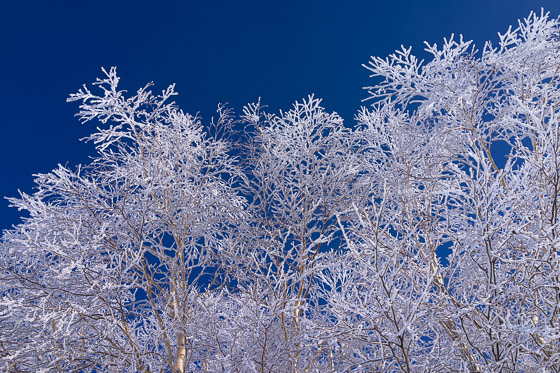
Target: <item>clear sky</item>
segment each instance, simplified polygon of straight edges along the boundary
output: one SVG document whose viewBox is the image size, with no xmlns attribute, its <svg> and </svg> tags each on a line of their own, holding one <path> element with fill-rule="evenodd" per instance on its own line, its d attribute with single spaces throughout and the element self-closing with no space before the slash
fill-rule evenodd
<svg viewBox="0 0 560 373">
<path fill-rule="evenodd" d="M 152 80 L 158 92 L 174 82 L 180 95 L 175 99 L 182 109 L 207 120 L 214 114 L 218 103 L 227 101 L 238 114 L 246 103 L 255 101 L 260 97 L 270 110 L 289 109 L 292 102 L 313 93 L 322 98 L 325 109 L 340 113 L 349 125 L 366 95 L 362 87 L 370 84 L 367 71 L 362 66 L 372 55 L 385 56 L 404 44 L 423 57 L 423 41 L 438 42 L 452 33 L 459 34 L 481 46 L 486 39 L 497 41 L 497 33 L 542 7 L 554 17 L 560 16 L 560 1 L 556 0 L 384 1 L 290 1 L 212 1 L 142 1 L 115 0 L 109 1 L 51 0 L 7 1 L 0 4 L 0 83 L 0 196 L 16 196 L 18 189 L 32 193 L 33 173 L 48 172 L 59 163 L 71 165 L 86 163 L 93 152 L 92 146 L 77 140 L 93 131 L 97 123 L 79 124 L 74 117 L 78 105 L 65 103 L 67 96 L 101 75 L 100 67 L 117 66 L 123 88 L 132 92 Z M 0 199 L 0 230 L 19 222 L 20 213 Z"/>
</svg>

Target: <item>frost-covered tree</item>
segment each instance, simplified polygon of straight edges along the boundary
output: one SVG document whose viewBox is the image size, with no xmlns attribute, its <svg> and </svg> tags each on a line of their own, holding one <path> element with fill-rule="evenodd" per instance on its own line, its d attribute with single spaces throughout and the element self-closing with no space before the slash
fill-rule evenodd
<svg viewBox="0 0 560 373">
<path fill-rule="evenodd" d="M 61 166 L 51 173 L 37 176 L 37 192 L 11 201 L 16 207 L 29 211 L 30 215 L 23 224 L 3 236 L 1 261 L 2 275 L 2 361 L 6 369 L 29 371 L 53 371 L 104 368 L 115 371 L 157 371 L 166 366 L 176 372 L 190 357 L 187 346 L 198 350 L 197 341 L 189 340 L 194 331 L 206 327 L 200 315 L 210 292 L 218 291 L 229 275 L 220 254 L 226 247 L 230 227 L 243 219 L 243 200 L 232 187 L 236 177 L 236 171 L 229 156 L 227 143 L 204 133 L 199 120 L 178 110 L 168 99 L 174 94 L 172 86 L 156 97 L 145 86 L 129 99 L 117 89 L 118 81 L 115 69 L 111 69 L 104 79 L 94 83 L 103 91 L 101 96 L 94 95 L 85 87 L 68 99 L 83 101 L 78 116 L 84 121 L 98 119 L 103 123 L 112 123 L 89 137 L 97 146 L 97 156 L 90 165 L 71 171 Z M 230 120 L 223 114 L 217 126 L 226 130 Z"/>
<path fill-rule="evenodd" d="M 426 45 L 433 59 L 424 65 L 405 48 L 385 59 L 374 58 L 367 67 L 381 82 L 368 90 L 376 101 L 372 109 L 363 109 L 357 116 L 362 127 L 356 133 L 364 143 L 364 178 L 370 186 L 370 198 L 353 203 L 358 218 L 345 227 L 351 265 L 333 267 L 324 276 L 331 286 L 325 297 L 346 331 L 344 352 L 348 357 L 347 369 L 359 365 L 368 369 L 459 371 L 558 371 L 560 366 L 559 321 L 560 290 L 559 276 L 558 206 L 560 154 L 560 127 L 558 106 L 560 102 L 560 44 L 558 20 L 551 20 L 544 14 L 532 14 L 518 26 L 501 35 L 497 47 L 488 42 L 479 55 L 470 42 L 450 39 L 440 49 L 435 45 Z"/>
<path fill-rule="evenodd" d="M 355 129 L 346 128 L 337 113 L 328 113 L 313 96 L 280 114 L 265 113 L 260 103 L 248 105 L 239 119 L 222 106 L 218 118 L 205 128 L 198 119 L 182 112 L 171 101 L 173 86 L 155 96 L 147 85 L 129 98 L 119 89 L 115 68 L 95 83 L 99 95 L 84 87 L 68 100 L 81 102 L 78 116 L 82 121 L 99 120 L 102 126 L 87 139 L 96 143 L 97 153 L 90 164 L 71 170 L 61 166 L 47 174 L 36 175 L 37 192 L 10 199 L 13 206 L 30 212 L 20 225 L 4 232 L 0 245 L 0 368 L 6 371 L 140 371 L 144 372 L 231 371 L 247 372 L 404 371 L 560 371 L 560 243 L 559 239 L 560 145 L 560 23 L 543 12 L 534 13 L 478 51 L 471 42 L 451 37 L 440 46 L 427 44 L 426 51 L 434 57 L 424 64 L 404 48 L 385 59 L 373 58 L 367 67 L 378 82 L 368 89 L 374 104 L 359 111 Z M 234 131 L 244 125 L 243 135 Z"/>
</svg>

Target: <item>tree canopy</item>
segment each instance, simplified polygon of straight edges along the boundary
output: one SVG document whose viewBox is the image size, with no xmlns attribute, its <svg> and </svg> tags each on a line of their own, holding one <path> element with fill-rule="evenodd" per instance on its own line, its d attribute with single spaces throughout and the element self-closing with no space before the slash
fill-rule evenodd
<svg viewBox="0 0 560 373">
<path fill-rule="evenodd" d="M 373 57 L 367 66 L 377 83 L 367 88 L 373 105 L 358 112 L 356 127 L 345 126 L 340 115 L 326 111 L 314 95 L 275 115 L 259 102 L 246 105 L 241 116 L 220 105 L 217 118 L 204 126 L 199 118 L 183 113 L 172 101 L 174 86 L 156 95 L 149 84 L 132 94 L 120 89 L 116 69 L 103 70 L 104 76 L 70 96 L 69 101 L 80 103 L 79 120 L 100 122 L 98 129 L 85 140 L 95 143 L 97 152 L 91 163 L 72 169 L 61 166 L 49 173 L 36 175 L 36 192 L 9 199 L 13 206 L 30 214 L 21 224 L 3 233 L 0 248 L 0 367 L 6 371 L 105 371 L 140 372 L 235 371 L 243 372 L 408 371 L 560 371 L 560 243 L 559 239 L 560 145 L 560 21 L 535 12 L 501 35 L 497 45 L 487 42 L 480 51 L 462 37 L 445 39 L 443 45 L 425 44 L 432 58 L 422 62 L 404 47 L 386 58 Z"/>
</svg>

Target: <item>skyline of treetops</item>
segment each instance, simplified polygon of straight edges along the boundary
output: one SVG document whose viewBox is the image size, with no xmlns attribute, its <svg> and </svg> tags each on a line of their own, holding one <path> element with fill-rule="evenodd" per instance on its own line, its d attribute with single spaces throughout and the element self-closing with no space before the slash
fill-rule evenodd
<svg viewBox="0 0 560 373">
<path fill-rule="evenodd" d="M 386 57 L 372 57 L 364 66 L 371 75 L 367 105 L 356 111 L 353 126 L 315 94 L 296 101 L 291 107 L 277 110 L 265 100 L 248 101 L 238 114 L 227 104 L 219 104 L 216 117 L 205 119 L 182 110 L 174 84 L 162 90 L 151 82 L 137 88 L 121 83 L 116 67 L 102 69 L 102 76 L 69 95 L 68 102 L 78 106 L 76 117 L 89 131 L 84 140 L 94 151 L 89 159 L 76 166 L 66 165 L 35 175 L 35 189 L 7 199 L 22 215 L 22 223 L 3 231 L 0 248 L 0 369 L 7 371 L 162 372 L 419 372 L 559 371 L 560 363 L 560 119 L 560 19 L 541 9 L 498 35 L 498 41 L 477 45 L 460 35 L 429 43 L 420 58 L 404 45 Z"/>
</svg>

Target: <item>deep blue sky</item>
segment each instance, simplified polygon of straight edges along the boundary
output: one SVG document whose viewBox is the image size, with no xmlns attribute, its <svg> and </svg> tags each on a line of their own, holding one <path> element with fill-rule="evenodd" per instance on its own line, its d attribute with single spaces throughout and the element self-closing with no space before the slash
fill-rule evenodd
<svg viewBox="0 0 560 373">
<path fill-rule="evenodd" d="M 424 40 L 437 43 L 452 33 L 459 34 L 481 46 L 486 39 L 497 40 L 497 32 L 506 30 L 509 25 L 543 7 L 554 17 L 560 16 L 560 1 L 556 0 L 384 1 L 211 1 L 120 1 L 41 0 L 31 1 L 3 1 L 0 6 L 1 83 L 0 96 L 0 176 L 0 196 L 16 196 L 18 189 L 31 193 L 33 173 L 48 172 L 59 163 L 73 165 L 87 162 L 93 147 L 77 140 L 94 130 L 95 123 L 80 125 L 74 117 L 78 105 L 65 103 L 67 96 L 85 83 L 90 84 L 101 74 L 100 67 L 117 66 L 123 88 L 132 92 L 149 81 L 154 81 L 158 91 L 175 82 L 180 95 L 175 99 L 184 111 L 198 113 L 206 120 L 213 116 L 218 103 L 227 102 L 239 113 L 244 104 L 261 99 L 271 110 L 288 109 L 292 102 L 313 93 L 324 99 L 323 104 L 328 110 L 339 112 L 349 124 L 367 94 L 361 88 L 369 84 L 368 71 L 361 67 L 372 55 L 385 56 L 403 44 L 422 54 Z M 0 199 L 0 230 L 18 222 L 20 213 L 8 207 L 7 201 Z"/>
</svg>

